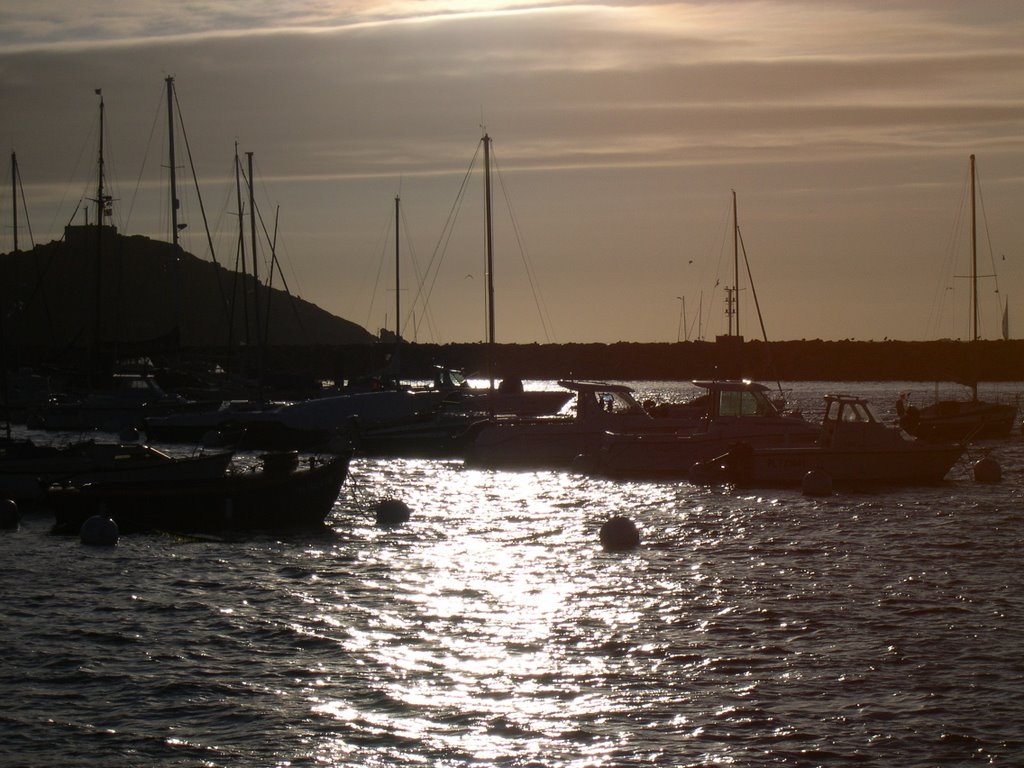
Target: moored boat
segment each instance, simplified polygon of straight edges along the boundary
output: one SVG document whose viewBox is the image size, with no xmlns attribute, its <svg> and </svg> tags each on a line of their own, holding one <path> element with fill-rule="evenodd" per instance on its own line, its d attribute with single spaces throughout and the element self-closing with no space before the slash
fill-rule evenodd
<svg viewBox="0 0 1024 768">
<path fill-rule="evenodd" d="M 733 482 L 740 486 L 761 487 L 794 486 L 801 484 L 809 471 L 824 472 L 833 483 L 844 485 L 912 485 L 940 483 L 965 451 L 962 443 L 931 442 L 911 437 L 902 430 L 882 423 L 868 403 L 861 398 L 835 394 L 825 396 L 825 412 L 818 441 L 812 445 L 789 447 L 755 447 L 741 442 L 725 454 L 691 468 L 691 479 Z"/>
<path fill-rule="evenodd" d="M 599 382 L 562 380 L 559 385 L 575 393 L 575 398 L 558 415 L 533 418 L 495 418 L 479 421 L 470 427 L 466 436 L 465 460 L 469 464 L 488 467 L 519 467 L 568 468 L 577 462 L 577 458 L 597 450 L 606 431 L 655 430 L 659 425 L 634 398 L 632 389 L 627 385 Z"/>
<path fill-rule="evenodd" d="M 165 531 L 181 533 L 207 532 L 280 531 L 322 527 L 336 500 L 347 475 L 350 455 L 346 454 L 309 458 L 305 465 L 300 465 L 298 454 L 292 451 L 264 455 L 262 468 L 257 471 L 241 469 L 226 472 L 216 477 L 136 483 L 102 481 L 50 487 L 45 499 L 55 514 L 55 533 L 77 534 L 85 521 L 96 514 L 112 518 L 121 532 Z"/>
<path fill-rule="evenodd" d="M 973 387 L 971 400 L 940 400 L 923 407 L 911 405 L 905 393 L 901 393 L 896 404 L 901 426 L 910 434 L 926 440 L 973 440 L 1004 439 L 1010 436 L 1016 423 L 1018 408 L 1016 404 L 985 401 L 977 398 L 977 388 Z"/>
<path fill-rule="evenodd" d="M 810 445 L 819 438 L 820 427 L 797 415 L 780 413 L 768 395 L 768 386 L 747 380 L 695 381 L 695 385 L 706 390 L 704 395 L 690 402 L 689 423 L 684 419 L 675 431 L 608 432 L 603 437 L 600 451 L 593 456 L 592 472 L 613 477 L 640 477 L 657 478 L 686 477 L 692 464 L 723 454 L 739 441 L 756 447 Z"/>
<path fill-rule="evenodd" d="M 971 400 L 938 400 L 924 407 L 910 405 L 907 394 L 901 393 L 896 404 L 901 426 L 910 434 L 928 440 L 953 440 L 1004 439 L 1010 436 L 1016 422 L 1018 411 L 1017 404 L 984 401 L 978 398 L 978 383 L 973 371 L 967 370 L 967 377 L 970 381 Z M 970 310 L 971 316 L 970 345 L 976 348 L 980 337 L 978 295 L 979 278 L 977 258 L 976 175 L 975 157 L 972 153 L 969 164 L 971 227 L 970 225 L 971 257 L 970 267 L 971 295 Z M 1003 305 L 1003 339 L 1009 339 L 1007 308 Z"/>
<path fill-rule="evenodd" d="M 63 446 L 39 445 L 28 440 L 4 441 L 0 447 L 0 497 L 22 502 L 38 503 L 44 499 L 46 487 L 54 483 L 91 482 L 102 480 L 116 480 L 122 482 L 150 482 L 164 479 L 185 480 L 222 475 L 232 460 L 232 452 L 226 451 L 179 457 L 172 456 L 149 445 L 130 443 L 106 443 L 89 440 Z"/>
</svg>

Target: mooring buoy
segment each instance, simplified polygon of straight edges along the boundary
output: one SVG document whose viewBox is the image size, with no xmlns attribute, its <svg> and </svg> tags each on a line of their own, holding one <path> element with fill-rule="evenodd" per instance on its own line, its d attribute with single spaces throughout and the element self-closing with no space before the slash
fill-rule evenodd
<svg viewBox="0 0 1024 768">
<path fill-rule="evenodd" d="M 17 529 L 20 523 L 20 511 L 16 502 L 11 499 L 2 499 L 0 502 L 0 529 Z"/>
<path fill-rule="evenodd" d="M 802 480 L 802 493 L 806 496 L 813 496 L 818 497 L 831 495 L 833 489 L 831 476 L 822 470 L 812 469 L 805 474 Z"/>
<path fill-rule="evenodd" d="M 119 528 L 113 519 L 98 514 L 87 519 L 83 524 L 80 530 L 80 539 L 82 544 L 93 546 L 113 546 L 117 544 L 119 536 Z"/>
<path fill-rule="evenodd" d="M 975 481 L 985 483 L 993 483 L 1001 481 L 1002 475 L 1001 466 L 995 459 L 990 456 L 985 456 L 973 465 L 973 472 Z"/>
<path fill-rule="evenodd" d="M 376 521 L 379 526 L 397 526 L 409 521 L 411 515 L 411 510 L 403 501 L 396 499 L 384 499 L 377 504 L 375 508 Z"/>
<path fill-rule="evenodd" d="M 640 542 L 639 532 L 632 520 L 624 516 L 613 516 L 602 525 L 599 535 L 603 548 L 607 551 L 623 551 L 633 549 L 639 546 Z"/>
</svg>

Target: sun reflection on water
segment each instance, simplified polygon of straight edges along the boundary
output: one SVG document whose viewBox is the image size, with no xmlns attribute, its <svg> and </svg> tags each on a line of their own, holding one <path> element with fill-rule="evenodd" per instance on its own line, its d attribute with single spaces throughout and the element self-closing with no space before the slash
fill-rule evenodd
<svg viewBox="0 0 1024 768">
<path fill-rule="evenodd" d="M 605 493 L 583 492 L 584 479 L 568 473 L 504 473 L 451 468 L 440 473 L 434 463 L 419 483 L 409 484 L 405 466 L 403 496 L 419 519 L 400 532 L 366 528 L 360 533 L 380 546 L 363 552 L 361 566 L 366 594 L 390 594 L 385 604 L 361 602 L 358 588 L 343 639 L 344 650 L 364 667 L 361 696 L 346 685 L 342 697 L 313 696 L 313 713 L 338 720 L 366 738 L 380 731 L 425 745 L 440 758 L 457 754 L 484 761 L 508 759 L 512 755 L 575 756 L 566 765 L 604 765 L 623 739 L 610 720 L 630 717 L 637 704 L 627 686 L 610 681 L 638 679 L 665 663 L 664 648 L 655 642 L 633 643 L 634 627 L 672 609 L 665 601 L 635 594 L 635 577 L 647 569 L 643 555 L 608 556 L 597 547 L 596 531 L 603 519 L 622 508 L 622 490 L 610 485 Z M 367 466 L 382 497 L 389 494 L 387 473 L 379 467 Z M 669 503 L 672 492 L 652 485 L 651 504 Z M 322 606 L 326 612 L 341 611 L 345 601 Z M 674 586 L 664 573 L 659 578 L 667 594 Z"/>
</svg>

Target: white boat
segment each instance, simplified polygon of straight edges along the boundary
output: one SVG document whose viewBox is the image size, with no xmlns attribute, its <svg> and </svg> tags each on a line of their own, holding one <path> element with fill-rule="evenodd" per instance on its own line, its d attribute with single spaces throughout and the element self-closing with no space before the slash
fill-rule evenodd
<svg viewBox="0 0 1024 768">
<path fill-rule="evenodd" d="M 692 464 L 722 455 L 738 442 L 758 447 L 807 445 L 817 441 L 821 428 L 798 415 L 781 413 L 768 396 L 769 388 L 762 384 L 746 380 L 725 381 L 694 381 L 694 385 L 705 389 L 705 394 L 688 406 L 691 410 L 691 424 L 679 423 L 675 431 L 609 432 L 603 436 L 600 452 L 595 455 L 591 471 L 614 477 L 686 477 Z"/>
<path fill-rule="evenodd" d="M 825 396 L 825 412 L 818 441 L 813 445 L 794 447 L 754 447 L 748 444 L 737 445 L 725 455 L 694 465 L 690 477 L 696 481 L 729 481 L 741 486 L 764 487 L 800 485 L 809 471 L 824 472 L 835 484 L 854 485 L 888 484 L 893 485 L 931 484 L 941 482 L 966 449 L 963 444 L 934 442 L 913 438 L 897 427 L 890 427 L 881 422 L 870 405 L 860 397 L 834 394 Z"/>
</svg>

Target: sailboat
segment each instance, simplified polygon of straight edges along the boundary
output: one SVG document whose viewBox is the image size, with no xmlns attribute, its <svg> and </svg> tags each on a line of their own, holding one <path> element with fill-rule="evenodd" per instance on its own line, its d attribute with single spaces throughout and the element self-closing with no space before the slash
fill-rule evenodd
<svg viewBox="0 0 1024 768">
<path fill-rule="evenodd" d="M 469 425 L 484 416 L 532 416 L 555 413 L 572 398 L 570 392 L 524 390 L 520 380 L 508 377 L 495 386 L 494 361 L 495 335 L 491 224 L 490 137 L 486 134 L 482 139 L 484 150 L 488 318 L 487 337 L 489 387 L 472 388 L 461 371 L 437 366 L 432 387 L 415 387 L 403 385 L 397 376 L 402 344 L 400 294 L 400 246 L 398 233 L 401 219 L 400 197 L 395 199 L 395 275 L 396 295 L 395 346 L 384 387 L 372 390 L 343 390 L 338 393 L 284 405 L 257 425 L 265 435 L 273 435 L 274 446 L 285 445 L 292 441 L 302 445 L 328 445 L 351 438 L 360 453 L 367 455 L 420 456 L 452 456 L 461 449 L 461 438 Z M 256 437 L 256 424 L 245 426 L 251 439 Z"/>
<path fill-rule="evenodd" d="M 938 400 L 930 405 L 919 408 L 909 404 L 906 393 L 902 393 L 897 400 L 896 407 L 901 427 L 913 436 L 930 440 L 949 440 L 966 441 L 974 439 L 1003 439 L 1009 437 L 1017 418 L 1018 405 L 985 401 L 978 399 L 978 382 L 972 378 L 970 385 L 972 395 L 970 400 Z M 975 157 L 972 153 L 970 161 L 971 233 L 971 343 L 975 345 L 979 338 L 976 203 L 976 180 Z M 1008 318 L 1004 309 L 1004 338 L 1007 334 Z"/>
</svg>

